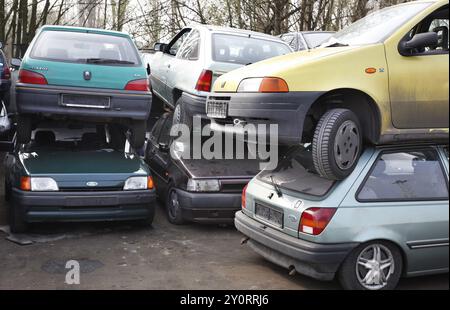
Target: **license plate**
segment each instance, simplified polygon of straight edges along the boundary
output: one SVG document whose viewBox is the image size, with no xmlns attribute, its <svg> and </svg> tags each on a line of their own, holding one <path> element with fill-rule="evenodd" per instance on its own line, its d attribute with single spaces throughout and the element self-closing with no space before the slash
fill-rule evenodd
<svg viewBox="0 0 450 310">
<path fill-rule="evenodd" d="M 61 94 L 61 105 L 69 107 L 88 108 L 92 108 L 105 109 L 110 107 L 110 97 L 100 96 L 81 95 Z"/>
<path fill-rule="evenodd" d="M 98 196 L 100 197 L 67 197 L 65 200 L 65 206 L 68 207 L 92 207 L 113 206 L 117 206 L 118 202 L 118 201 L 116 197 L 104 197 Z"/>
<path fill-rule="evenodd" d="M 283 226 L 283 213 L 272 208 L 258 204 L 256 204 L 255 207 L 255 216 L 275 226 L 282 228 Z"/>
<path fill-rule="evenodd" d="M 220 100 L 216 100 L 208 99 L 206 106 L 206 112 L 208 117 L 215 118 L 219 118 L 223 119 L 227 117 L 228 111 L 228 102 L 226 101 Z"/>
</svg>

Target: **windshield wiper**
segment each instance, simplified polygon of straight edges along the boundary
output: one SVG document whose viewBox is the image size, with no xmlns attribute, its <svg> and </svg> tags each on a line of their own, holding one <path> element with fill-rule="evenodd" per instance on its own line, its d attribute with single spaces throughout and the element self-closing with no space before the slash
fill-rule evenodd
<svg viewBox="0 0 450 310">
<path fill-rule="evenodd" d="M 283 195 L 283 194 L 279 186 L 274 180 L 272 175 L 271 174 L 270 178 L 272 185 L 273 185 L 278 196 L 278 197 L 282 197 Z"/>
<path fill-rule="evenodd" d="M 87 60 L 86 58 L 86 63 L 99 64 L 134 64 L 134 62 L 127 61 L 123 60 L 112 59 L 98 58 L 88 58 Z"/>
</svg>

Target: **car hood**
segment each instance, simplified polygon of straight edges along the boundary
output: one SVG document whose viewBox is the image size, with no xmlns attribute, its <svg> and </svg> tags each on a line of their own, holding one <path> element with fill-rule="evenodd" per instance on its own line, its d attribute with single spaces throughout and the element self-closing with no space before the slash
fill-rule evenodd
<svg viewBox="0 0 450 310">
<path fill-rule="evenodd" d="M 146 174 L 147 170 L 139 156 L 109 149 L 104 149 L 93 151 L 65 151 L 39 150 L 37 149 L 32 151 L 20 153 L 19 157 L 26 171 L 31 175 L 75 174 Z"/>
<path fill-rule="evenodd" d="M 223 159 L 223 160 L 190 159 L 188 160 L 182 159 L 177 160 L 178 165 L 185 169 L 188 174 L 191 178 L 215 178 L 219 179 L 232 178 L 252 178 L 260 171 L 259 162 L 258 160 L 240 160 L 236 159 L 230 160 Z"/>
<path fill-rule="evenodd" d="M 347 53 L 362 47 L 349 46 L 347 47 L 336 47 L 318 48 L 306 51 L 302 51 L 284 55 L 272 58 L 249 65 L 238 69 L 223 75 L 217 79 L 213 87 L 213 92 L 236 92 L 240 82 L 245 78 L 258 77 L 264 77 L 268 76 L 275 77 L 282 77 L 283 72 L 298 68 L 305 65 L 314 63 L 328 57 L 338 54 Z"/>
</svg>

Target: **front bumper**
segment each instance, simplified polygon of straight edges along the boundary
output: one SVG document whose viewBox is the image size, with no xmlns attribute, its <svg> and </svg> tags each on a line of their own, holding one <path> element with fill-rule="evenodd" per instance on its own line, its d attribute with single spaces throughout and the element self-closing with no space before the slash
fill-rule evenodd
<svg viewBox="0 0 450 310">
<path fill-rule="evenodd" d="M 294 267 L 299 273 L 321 280 L 332 280 L 339 267 L 351 250 L 355 248 L 358 244 L 354 243 L 336 244 L 317 244 L 290 236 L 274 229 L 266 226 L 250 218 L 242 212 L 236 212 L 235 225 L 238 230 L 250 239 L 248 243 L 253 250 L 268 260 L 278 265 L 287 269 Z"/>
<path fill-rule="evenodd" d="M 14 188 L 12 192 L 13 208 L 20 208 L 26 222 L 57 222 L 62 221 L 66 222 L 93 221 L 134 220 L 145 219 L 154 212 L 156 195 L 154 190 L 142 191 L 119 191 L 97 192 L 27 192 Z"/>
<path fill-rule="evenodd" d="M 117 119 L 138 120 L 146 120 L 150 113 L 152 101 L 150 93 L 133 91 L 114 90 L 76 87 L 70 87 L 46 85 L 33 85 L 21 83 L 17 83 L 16 88 L 16 98 L 18 112 L 22 114 L 40 114 L 46 116 L 79 117 L 85 119 L 87 118 L 100 121 Z M 69 107 L 61 104 L 61 94 L 96 96 L 110 97 L 110 104 L 109 108 L 76 107 Z"/>
<path fill-rule="evenodd" d="M 306 115 L 312 105 L 324 92 L 316 92 L 299 92 L 277 93 L 215 93 L 209 96 L 208 99 L 223 100 L 228 102 L 228 111 L 226 119 L 214 119 L 213 129 L 226 132 L 229 132 L 231 127 L 227 126 L 234 123 L 235 120 L 239 120 L 242 125 L 251 124 L 256 126 L 261 125 L 266 125 L 267 132 L 269 132 L 269 125 L 273 124 L 278 126 L 278 143 L 283 144 L 299 144 L 301 141 Z M 234 126 L 235 133 L 242 133 L 242 127 Z"/>
<path fill-rule="evenodd" d="M 234 215 L 241 207 L 241 193 L 198 193 L 188 192 L 177 188 L 178 197 L 182 212 L 182 215 L 184 219 L 194 222 L 205 223 L 233 223 Z"/>
</svg>

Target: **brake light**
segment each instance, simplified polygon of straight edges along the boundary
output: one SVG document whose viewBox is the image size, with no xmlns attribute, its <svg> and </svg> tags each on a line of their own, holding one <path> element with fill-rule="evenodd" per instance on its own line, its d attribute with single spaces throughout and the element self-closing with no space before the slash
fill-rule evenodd
<svg viewBox="0 0 450 310">
<path fill-rule="evenodd" d="M 195 89 L 198 91 L 202 91 L 209 92 L 211 91 L 213 72 L 209 70 L 203 70 L 200 75 L 197 82 Z"/>
<path fill-rule="evenodd" d="M 9 67 L 8 66 L 4 66 L 2 74 L 2 78 L 5 79 L 9 80 L 11 77 L 11 72 Z"/>
<path fill-rule="evenodd" d="M 138 80 L 133 80 L 128 82 L 125 87 L 125 90 L 134 91 L 150 91 L 150 87 L 149 80 L 147 79 L 136 79 Z"/>
<path fill-rule="evenodd" d="M 288 92 L 289 92 L 289 89 L 287 83 L 283 79 L 279 78 L 270 77 L 266 77 L 262 79 L 259 89 L 259 92 L 266 93 Z"/>
<path fill-rule="evenodd" d="M 31 177 L 27 176 L 22 176 L 20 179 L 20 189 L 24 191 L 31 191 Z"/>
<path fill-rule="evenodd" d="M 246 192 L 248 185 L 247 183 L 243 189 L 241 199 L 241 205 L 244 210 L 246 207 Z"/>
<path fill-rule="evenodd" d="M 299 232 L 300 232 L 312 235 L 319 235 L 326 227 L 331 220 L 337 210 L 334 208 L 320 208 L 314 207 L 316 208 L 310 208 L 303 211 L 300 222 L 299 228 Z"/>
<path fill-rule="evenodd" d="M 154 187 L 154 182 L 152 176 L 148 176 L 147 179 L 147 189 L 153 189 Z"/>
<path fill-rule="evenodd" d="M 33 84 L 47 85 L 48 83 L 46 79 L 42 74 L 22 69 L 19 71 L 19 75 L 18 82 L 22 83 Z"/>
</svg>

